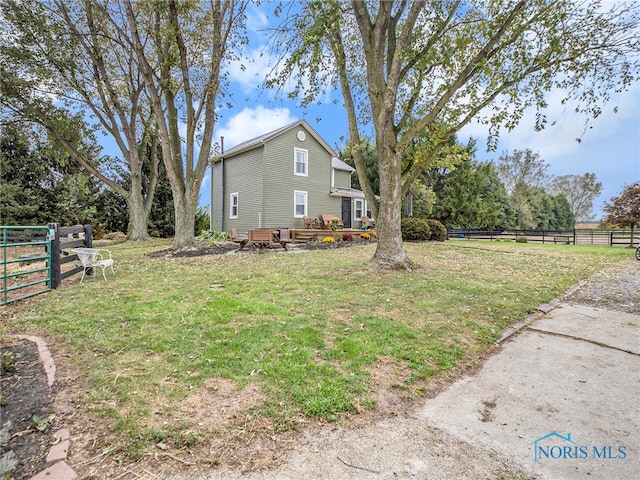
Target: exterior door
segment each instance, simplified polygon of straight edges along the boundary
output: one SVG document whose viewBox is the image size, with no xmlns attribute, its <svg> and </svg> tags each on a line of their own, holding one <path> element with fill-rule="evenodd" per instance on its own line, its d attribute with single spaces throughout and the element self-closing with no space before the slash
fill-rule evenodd
<svg viewBox="0 0 640 480">
<path fill-rule="evenodd" d="M 342 222 L 345 228 L 351 228 L 351 224 L 352 212 L 351 208 L 352 201 L 351 203 L 351 198 L 346 197 L 342 197 Z"/>
</svg>

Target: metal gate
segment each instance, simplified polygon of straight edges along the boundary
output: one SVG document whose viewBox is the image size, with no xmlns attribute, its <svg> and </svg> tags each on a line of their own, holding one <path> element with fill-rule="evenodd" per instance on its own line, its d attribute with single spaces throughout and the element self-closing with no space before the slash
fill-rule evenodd
<svg viewBox="0 0 640 480">
<path fill-rule="evenodd" d="M 12 302 L 30 297 L 51 290 L 52 286 L 52 232 L 47 226 L 0 226 L 0 248 L 1 252 L 0 261 L 0 305 L 5 305 Z"/>
</svg>

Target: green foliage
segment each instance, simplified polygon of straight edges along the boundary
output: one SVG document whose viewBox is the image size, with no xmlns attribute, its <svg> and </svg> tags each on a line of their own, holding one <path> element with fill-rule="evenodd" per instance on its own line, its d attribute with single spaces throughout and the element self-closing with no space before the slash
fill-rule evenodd
<svg viewBox="0 0 640 480">
<path fill-rule="evenodd" d="M 372 187 L 375 194 L 379 196 L 380 188 L 380 183 L 378 161 L 378 152 L 374 142 L 370 139 L 366 139 L 358 147 L 364 159 L 366 165 L 365 174 Z M 339 158 L 352 167 L 356 169 L 356 166 L 352 151 L 353 146 L 348 146 L 339 151 Z M 362 190 L 358 175 L 352 175 L 352 188 Z"/>
<path fill-rule="evenodd" d="M 402 239 L 405 241 L 428 241 L 431 237 L 431 232 L 429 224 L 426 219 L 413 217 L 402 218 L 401 226 L 402 232 Z"/>
<path fill-rule="evenodd" d="M 128 224 L 128 209 L 126 200 L 116 192 L 109 188 L 104 188 L 98 195 L 96 202 L 96 210 L 95 219 L 92 223 L 95 238 L 100 238 L 110 233 L 117 232 L 126 233 Z"/>
<path fill-rule="evenodd" d="M 436 241 L 447 241 L 447 228 L 440 222 L 436 220 L 430 219 L 425 219 L 429 227 L 431 233 L 429 239 Z"/>
<path fill-rule="evenodd" d="M 431 216 L 437 197 L 432 188 L 426 186 L 423 178 L 418 178 L 411 186 L 409 190 L 409 195 L 402 200 L 405 204 L 403 209 L 406 216 L 425 217 Z M 407 213 L 407 206 L 406 204 L 407 198 L 411 198 L 411 214 Z"/>
<path fill-rule="evenodd" d="M 437 199 L 433 209 L 433 216 L 445 225 L 452 228 L 490 229 L 515 227 L 515 216 L 510 202 L 504 187 L 499 178 L 493 164 L 489 162 L 478 162 L 470 157 L 459 163 L 455 170 L 441 169 L 431 171 L 426 177 L 428 182 L 432 185 Z M 467 148 L 473 148 L 472 144 Z"/>
<path fill-rule="evenodd" d="M 172 237 L 175 233 L 175 212 L 173 196 L 171 187 L 164 164 L 161 160 L 158 166 L 157 178 L 158 179 L 152 206 L 147 223 L 149 234 L 154 237 L 163 238 L 167 238 Z M 145 185 L 151 180 L 150 175 L 150 160 L 148 152 L 143 165 L 143 174 L 145 178 Z M 160 150 L 157 154 L 162 158 Z M 207 222 L 206 229 L 210 228 Z"/>
<path fill-rule="evenodd" d="M 548 184 L 549 177 L 546 173 L 548 165 L 538 154 L 529 150 L 521 151 L 516 150 L 511 154 L 504 153 L 499 159 L 498 170 L 510 193 L 510 198 L 516 217 L 516 227 L 520 229 L 553 230 L 572 229 L 575 224 L 575 218 L 569 202 L 563 193 L 552 195 L 545 190 Z M 558 190 L 553 185 L 550 190 Z"/>
<path fill-rule="evenodd" d="M 210 240 L 214 242 L 222 242 L 230 240 L 230 234 L 227 232 L 215 230 L 209 231 L 201 231 L 200 238 L 207 240 Z"/>
<path fill-rule="evenodd" d="M 553 204 L 554 222 L 553 229 L 559 230 L 568 229 L 573 229 L 575 226 L 575 216 L 572 211 L 570 204 L 564 194 L 558 194 L 551 197 Z"/>
<path fill-rule="evenodd" d="M 640 75 L 636 42 L 639 11 L 636 4 L 612 2 L 605 8 L 598 2 L 555 2 L 552 7 L 545 1 L 494 2 L 398 2 L 353 1 L 347 6 L 338 0 L 310 0 L 294 12 L 279 5 L 275 15 L 287 14 L 273 40 L 281 60 L 268 83 L 287 89 L 290 96 L 308 104 L 339 84 L 349 127 L 349 143 L 360 144 L 365 133 L 374 131 L 379 160 L 380 201 L 373 215 L 385 219 L 381 236 L 398 236 L 402 197 L 423 169 L 436 165 L 442 154 L 448 160 L 462 153 L 451 143 L 456 133 L 474 119 L 490 127 L 488 145 L 495 148 L 501 129 L 513 129 L 529 109 L 536 109 L 536 130 L 546 126 L 547 93 L 559 88 L 564 94 L 563 102 L 576 99 L 578 114 L 597 117 L 613 92 L 628 88 Z M 395 262 L 409 264 L 398 237 L 382 245 L 370 263 L 385 270 Z M 361 156 L 355 155 L 359 170 L 365 169 Z"/>
<path fill-rule="evenodd" d="M 33 415 L 31 421 L 31 425 L 33 429 L 40 431 L 38 432 L 43 432 L 48 428 L 49 424 L 49 422 L 54 418 L 50 417 L 41 417 L 37 415 Z"/>
<path fill-rule="evenodd" d="M 196 216 L 194 224 L 195 234 L 196 236 L 201 235 L 209 231 L 210 225 L 210 218 L 209 211 L 208 207 L 204 206 L 198 208 L 196 212 Z"/>
<path fill-rule="evenodd" d="M 16 371 L 16 367 L 15 363 L 16 359 L 16 355 L 11 352 L 5 351 L 0 353 L 0 375 L 7 373 L 12 373 Z"/>
<path fill-rule="evenodd" d="M 620 195 L 612 198 L 609 202 L 605 203 L 604 209 L 605 215 L 605 220 L 607 223 L 621 227 L 630 227 L 631 230 L 629 246 L 633 246 L 634 238 L 634 229 L 640 222 L 640 181 L 635 183 L 625 186 Z"/>
<path fill-rule="evenodd" d="M 0 131 L 0 172 L 2 179 L 0 186 L 0 217 L 4 225 L 39 225 L 55 222 L 63 225 L 86 224 L 95 224 L 99 209 L 100 191 L 97 181 L 70 160 L 69 155 L 58 147 L 56 142 L 40 129 L 14 123 L 3 127 Z"/>
</svg>

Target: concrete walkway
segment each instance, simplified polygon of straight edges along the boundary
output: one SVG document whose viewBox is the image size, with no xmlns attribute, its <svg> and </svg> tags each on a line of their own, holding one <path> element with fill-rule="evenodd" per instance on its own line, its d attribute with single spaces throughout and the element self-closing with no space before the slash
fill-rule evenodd
<svg viewBox="0 0 640 480">
<path fill-rule="evenodd" d="M 504 345 L 502 352 L 488 360 L 478 375 L 460 380 L 435 398 L 426 402 L 420 413 L 422 420 L 474 445 L 499 453 L 512 459 L 530 473 L 551 479 L 640 479 L 640 316 L 577 305 L 561 304 Z"/>
</svg>

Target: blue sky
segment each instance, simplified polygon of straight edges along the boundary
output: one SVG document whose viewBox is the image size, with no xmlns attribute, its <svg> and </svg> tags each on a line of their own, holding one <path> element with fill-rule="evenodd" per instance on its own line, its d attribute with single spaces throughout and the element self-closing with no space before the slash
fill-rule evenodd
<svg viewBox="0 0 640 480">
<path fill-rule="evenodd" d="M 573 105 L 561 105 L 562 92 L 551 92 L 547 97 L 549 107 L 546 112 L 549 127 L 537 133 L 534 128 L 535 111 L 528 112 L 512 132 L 502 132 L 497 150 L 486 153 L 487 127 L 471 123 L 460 132 L 459 139 L 464 142 L 471 136 L 478 140 L 478 160 L 496 160 L 504 151 L 531 149 L 550 165 L 549 173 L 556 176 L 570 174 L 581 175 L 591 171 L 603 185 L 603 192 L 594 203 L 594 215 L 600 219 L 603 203 L 621 192 L 625 185 L 640 180 L 640 87 L 636 82 L 629 91 L 614 95 L 611 102 L 606 104 L 600 117 L 591 121 L 585 133 L 585 118 L 575 113 Z M 268 9 L 251 6 L 248 21 L 251 41 L 245 52 L 250 61 L 243 62 L 244 70 L 238 62 L 230 67 L 231 91 L 233 95 L 233 108 L 221 111 L 215 132 L 215 142 L 223 135 L 225 150 L 252 138 L 303 118 L 333 147 L 337 149 L 345 144 L 347 133 L 347 122 L 339 91 L 329 92 L 316 104 L 305 109 L 299 108 L 295 101 L 276 99 L 274 93 L 262 90 L 263 79 L 272 66 L 263 30 L 269 23 Z M 208 171 L 200 195 L 200 205 L 209 205 L 210 181 Z"/>
</svg>

